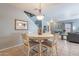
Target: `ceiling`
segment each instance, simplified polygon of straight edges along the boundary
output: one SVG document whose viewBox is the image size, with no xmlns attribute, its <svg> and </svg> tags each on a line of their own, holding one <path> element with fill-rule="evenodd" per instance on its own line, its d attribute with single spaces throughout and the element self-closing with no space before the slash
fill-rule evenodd
<svg viewBox="0 0 79 59">
<path fill-rule="evenodd" d="M 10 5 L 17 6 L 15 7 L 22 9 L 20 10 L 25 10 L 31 12 L 35 14 L 36 14 L 38 13 L 35 13 L 39 11 L 37 9 L 41 8 L 39 7 L 40 3 L 15 3 Z M 41 6 L 42 12 L 45 11 L 51 7 L 54 9 L 55 7 L 60 5 L 62 4 L 58 4 L 54 3 L 56 4 L 50 3 L 42 3 Z"/>
<path fill-rule="evenodd" d="M 45 19 L 48 20 L 55 18 L 59 20 L 65 20 L 73 18 L 78 18 L 79 16 L 79 4 L 77 3 L 69 3 L 71 4 L 67 3 L 42 3 L 41 6 L 42 12 L 45 16 Z M 38 14 L 38 10 L 35 10 L 39 8 L 39 3 L 11 3 L 13 4 L 9 4 L 16 7 L 23 11 L 28 11 L 32 13 L 37 15 Z"/>
</svg>

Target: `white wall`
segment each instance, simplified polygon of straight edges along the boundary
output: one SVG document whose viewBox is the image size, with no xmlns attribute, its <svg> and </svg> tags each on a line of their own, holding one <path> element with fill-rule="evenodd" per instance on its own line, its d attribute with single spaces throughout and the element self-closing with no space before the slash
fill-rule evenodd
<svg viewBox="0 0 79 59">
<path fill-rule="evenodd" d="M 49 21 L 55 17 L 56 18 L 60 21 L 66 20 L 79 18 L 79 3 L 59 3 L 61 4 L 53 5 L 51 4 L 50 6 L 46 6 L 45 10 L 42 10 L 42 12 L 45 16 L 45 20 Z"/>
<path fill-rule="evenodd" d="M 30 33 L 36 32 L 37 28 L 37 26 L 32 22 L 33 21 L 29 19 L 22 10 L 19 10 L 19 9 L 8 4 L 0 4 L 0 36 L 5 36 L 15 32 L 26 32 L 22 30 L 15 30 L 14 27 L 15 23 L 14 25 L 14 20 L 16 19 L 28 21 L 28 30 L 29 28 L 28 32 L 32 32 Z M 27 31 L 27 30 L 26 29 L 26 31 Z"/>
<path fill-rule="evenodd" d="M 31 19 L 27 17 L 23 11 L 18 9 L 18 8 L 12 6 L 8 4 L 0 4 L 0 49 L 2 49 L 14 46 L 20 44 L 22 44 L 23 41 L 22 40 L 19 35 L 18 37 L 15 33 L 20 33 L 29 32 L 34 34 L 37 30 L 37 26 L 33 23 Z M 28 21 L 28 30 L 15 30 L 15 21 L 14 23 L 15 19 L 23 20 Z"/>
</svg>

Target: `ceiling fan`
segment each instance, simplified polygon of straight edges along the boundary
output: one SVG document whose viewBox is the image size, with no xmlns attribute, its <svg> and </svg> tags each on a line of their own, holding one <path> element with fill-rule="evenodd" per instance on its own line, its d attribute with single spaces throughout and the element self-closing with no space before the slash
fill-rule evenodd
<svg viewBox="0 0 79 59">
<path fill-rule="evenodd" d="M 33 10 L 38 10 L 39 14 L 37 15 L 34 14 L 26 11 L 23 12 L 25 13 L 29 16 L 31 17 L 36 16 L 37 19 L 39 20 L 43 20 L 44 19 L 44 15 L 40 12 L 42 12 L 41 3 L 39 4 L 39 8 L 40 9 L 36 8 Z"/>
<path fill-rule="evenodd" d="M 31 17 L 36 16 L 35 14 L 25 11 L 24 12 L 26 15 Z"/>
</svg>

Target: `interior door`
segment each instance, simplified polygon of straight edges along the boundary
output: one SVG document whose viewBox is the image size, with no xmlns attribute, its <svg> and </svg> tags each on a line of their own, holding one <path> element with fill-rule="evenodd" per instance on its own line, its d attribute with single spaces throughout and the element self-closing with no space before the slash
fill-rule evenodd
<svg viewBox="0 0 79 59">
<path fill-rule="evenodd" d="M 67 32 L 71 32 L 71 28 L 72 30 L 71 25 L 69 22 L 69 24 L 65 24 L 65 31 Z"/>
</svg>

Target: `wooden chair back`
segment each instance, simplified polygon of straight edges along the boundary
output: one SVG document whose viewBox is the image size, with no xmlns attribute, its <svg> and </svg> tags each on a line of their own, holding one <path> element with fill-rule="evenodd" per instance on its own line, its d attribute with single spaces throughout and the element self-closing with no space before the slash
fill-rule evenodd
<svg viewBox="0 0 79 59">
<path fill-rule="evenodd" d="M 24 44 L 28 44 L 29 42 L 29 36 L 25 33 L 23 34 L 22 35 L 22 36 Z"/>
</svg>

